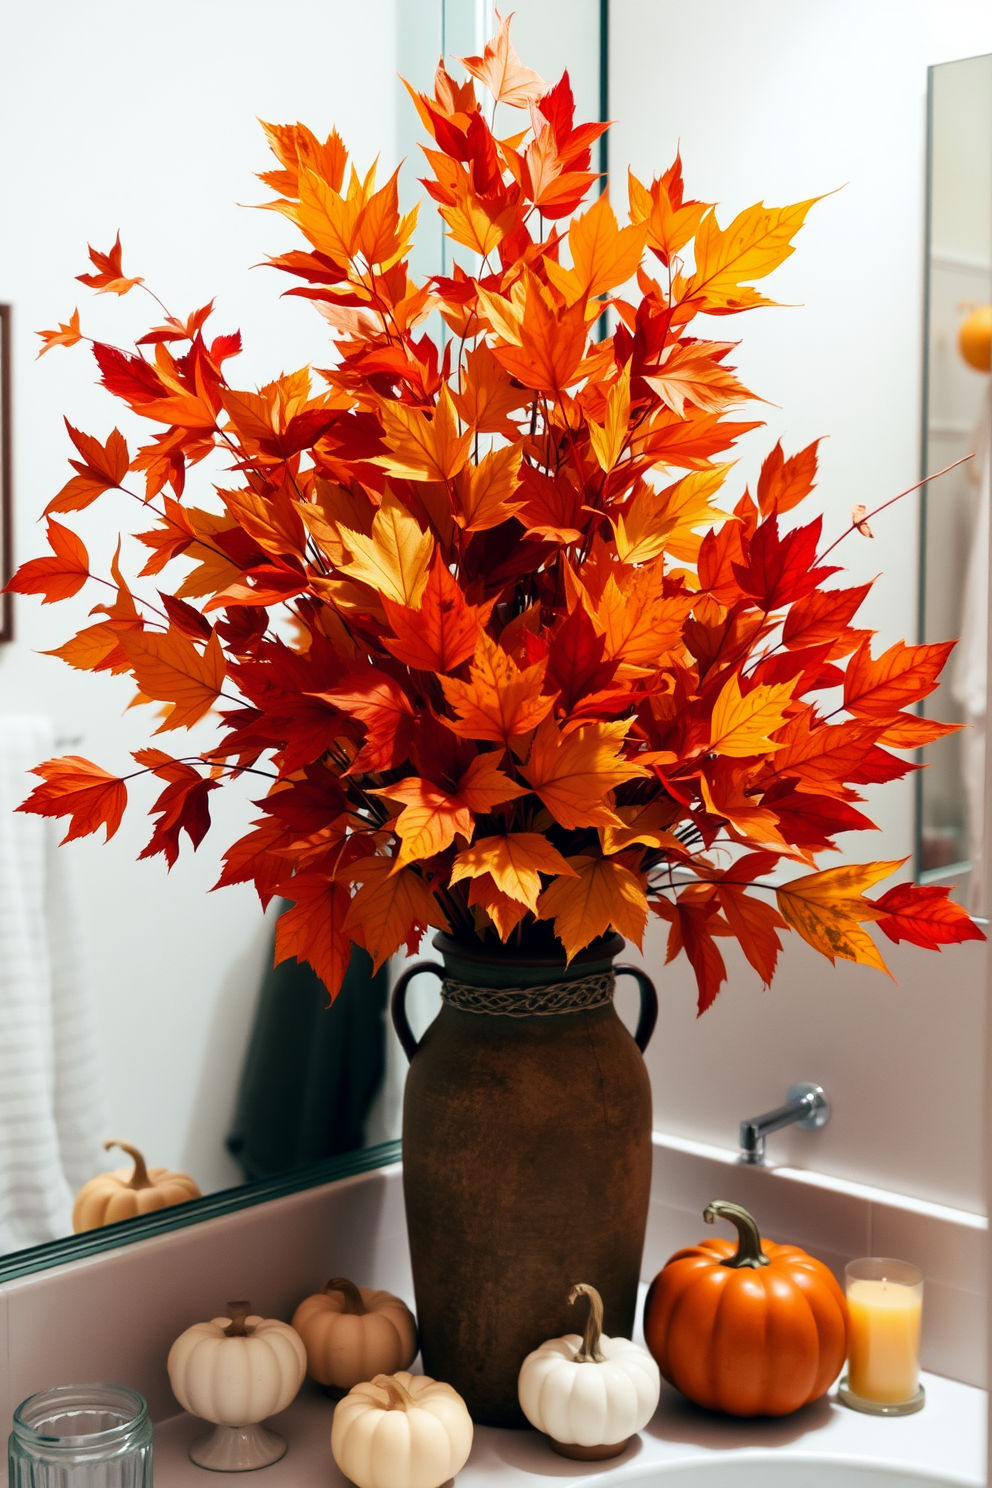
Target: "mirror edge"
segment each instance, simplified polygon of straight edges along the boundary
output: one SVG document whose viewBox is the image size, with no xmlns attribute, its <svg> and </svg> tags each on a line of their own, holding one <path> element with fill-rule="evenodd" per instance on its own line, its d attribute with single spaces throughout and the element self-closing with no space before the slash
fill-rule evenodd
<svg viewBox="0 0 992 1488">
<path fill-rule="evenodd" d="M 188 1202 L 0 1256 L 0 1289 L 8 1282 L 44 1270 L 90 1258 L 108 1250 L 117 1249 L 299 1192 L 396 1163 L 401 1160 L 401 1142 L 396 1140 L 311 1164 L 270 1178 L 224 1190 Z"/>
</svg>

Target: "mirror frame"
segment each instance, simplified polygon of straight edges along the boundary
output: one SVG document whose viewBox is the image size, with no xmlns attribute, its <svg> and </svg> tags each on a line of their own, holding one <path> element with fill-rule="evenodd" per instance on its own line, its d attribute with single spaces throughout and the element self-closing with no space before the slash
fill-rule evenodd
<svg viewBox="0 0 992 1488">
<path fill-rule="evenodd" d="M 176 1205 L 0 1256 L 0 1287 L 13 1279 L 55 1266 L 90 1258 L 100 1253 L 156 1237 L 302 1191 L 398 1162 L 401 1157 L 401 1142 L 397 1140 L 305 1166 L 271 1178 L 258 1180 Z"/>
<path fill-rule="evenodd" d="M 0 591 L 9 581 L 14 573 L 13 546 L 12 396 L 11 389 L 12 361 L 11 333 L 12 306 L 4 302 L 0 307 Z M 0 592 L 0 643 L 13 640 L 13 594 Z"/>
<path fill-rule="evenodd" d="M 88 1231 L 0 1255 L 0 1285 L 52 1267 L 76 1262 L 299 1192 L 400 1162 L 402 1141 L 393 1140 L 214 1193 L 187 1202 Z M 407 0 L 398 34 L 399 51 L 407 47 L 416 54 L 407 62 L 400 54 L 398 71 L 419 74 L 426 46 L 433 45 L 443 51 L 449 24 L 470 14 L 476 27 L 483 15 L 475 0 Z M 610 0 L 599 0 L 598 44 L 599 120 L 609 120 L 609 44 Z M 398 122 L 397 155 L 410 157 L 412 140 L 402 122 L 402 113 Z M 605 181 L 608 165 L 608 134 L 599 139 L 598 169 Z M 9 307 L 0 307 L 8 312 L 3 318 L 4 347 L 9 347 Z M 5 639 L 3 601 L 11 596 L 0 596 L 0 640 Z M 9 375 L 3 375 L 1 393 L 9 397 Z M 407 94 L 401 82 L 397 81 L 398 97 L 407 103 Z M 9 462 L 9 437 L 4 438 L 3 458 Z M 11 545 L 0 543 L 0 564 Z M 4 436 L 9 436 L 9 415 L 3 425 Z M 604 317 L 597 334 L 605 335 Z M 4 488 L 9 493 L 9 477 Z"/>
<path fill-rule="evenodd" d="M 935 97 L 936 74 L 947 68 L 990 58 L 991 53 L 980 53 L 930 65 L 927 70 L 924 233 L 923 240 L 920 455 L 920 478 L 925 481 L 930 473 L 931 343 L 931 321 L 933 286 L 933 232 Z M 914 782 L 913 879 L 918 883 L 945 883 L 971 868 L 969 860 L 930 870 L 923 868 L 924 769 L 918 768 Z M 927 543 L 928 519 L 932 504 L 929 484 L 922 484 L 919 498 L 917 629 L 917 641 L 922 644 L 926 641 L 927 599 Z M 914 751 L 913 760 L 920 768 L 928 763 L 926 748 Z M 982 914 L 976 917 L 979 924 L 988 924 L 989 905 L 983 905 Z"/>
</svg>

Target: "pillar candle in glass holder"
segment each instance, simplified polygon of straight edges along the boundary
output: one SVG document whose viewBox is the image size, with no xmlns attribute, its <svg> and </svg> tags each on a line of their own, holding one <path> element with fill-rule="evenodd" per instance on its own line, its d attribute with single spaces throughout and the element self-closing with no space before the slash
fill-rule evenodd
<svg viewBox="0 0 992 1488">
<path fill-rule="evenodd" d="M 885 1257 L 853 1261 L 846 1266 L 846 1290 L 849 1318 L 847 1380 L 843 1396 L 849 1404 L 862 1402 L 888 1408 L 904 1407 L 919 1408 L 923 1398 L 919 1385 L 919 1353 L 923 1284 L 922 1272 L 908 1263 Z"/>
</svg>

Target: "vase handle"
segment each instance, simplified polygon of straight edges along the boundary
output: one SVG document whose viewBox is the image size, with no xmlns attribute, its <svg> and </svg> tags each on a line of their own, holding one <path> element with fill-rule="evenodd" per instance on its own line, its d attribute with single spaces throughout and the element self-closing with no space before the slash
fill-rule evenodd
<svg viewBox="0 0 992 1488">
<path fill-rule="evenodd" d="M 628 964 L 619 964 L 614 967 L 615 976 L 628 975 L 635 979 L 639 987 L 641 1003 L 640 1014 L 634 1040 L 639 1050 L 643 1053 L 650 1041 L 656 1025 L 658 1014 L 658 1001 L 656 989 L 651 979 L 638 967 Z"/>
<path fill-rule="evenodd" d="M 423 973 L 430 973 L 443 980 L 445 973 L 440 963 L 419 960 L 401 974 L 393 989 L 390 1000 L 390 1010 L 392 1023 L 400 1043 L 410 1062 L 419 1047 L 419 1042 L 412 1032 L 406 1014 L 405 1002 L 407 987 L 413 978 Z"/>
</svg>

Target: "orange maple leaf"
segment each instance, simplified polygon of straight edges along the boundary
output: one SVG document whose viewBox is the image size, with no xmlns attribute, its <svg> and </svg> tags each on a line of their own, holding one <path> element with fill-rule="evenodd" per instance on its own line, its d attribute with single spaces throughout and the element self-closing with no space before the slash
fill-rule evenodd
<svg viewBox="0 0 992 1488">
<path fill-rule="evenodd" d="M 520 485 L 519 473 L 523 452 L 520 446 L 508 445 L 500 449 L 494 449 L 478 464 L 465 464 L 457 478 L 455 488 L 458 504 L 454 512 L 455 520 L 466 532 L 481 532 L 499 525 L 523 510 L 524 502 L 511 500 Z"/>
<path fill-rule="evenodd" d="M 644 877 L 629 866 L 627 855 L 602 858 L 579 855 L 567 859 L 573 876 L 560 876 L 543 892 L 538 903 L 539 918 L 554 920 L 555 932 L 565 949 L 569 961 L 588 944 L 612 928 L 641 946 L 647 919 L 647 902 Z M 635 861 L 640 854 L 634 853 L 629 861 Z"/>
<path fill-rule="evenodd" d="M 518 429 L 510 421 L 508 415 L 522 407 L 528 400 L 527 392 L 514 385 L 485 342 L 481 342 L 467 353 L 461 371 L 461 386 L 459 391 L 451 390 L 451 397 L 463 421 L 478 433 L 498 433 L 513 440 L 518 437 Z"/>
<path fill-rule="evenodd" d="M 6 592 L 42 595 L 42 603 L 51 603 L 71 597 L 81 589 L 89 576 L 89 557 L 84 544 L 72 530 L 53 520 L 48 521 L 47 538 L 54 555 L 30 560 L 23 563 L 6 586 Z"/>
<path fill-rule="evenodd" d="M 527 793 L 524 787 L 519 786 L 497 768 L 498 755 L 477 755 L 453 791 L 444 790 L 430 781 L 417 777 L 409 777 L 395 784 L 372 790 L 368 793 L 403 803 L 404 809 L 392 824 L 401 840 L 400 851 L 395 861 L 396 867 L 418 859 L 430 858 L 443 851 L 458 834 L 470 840 L 474 827 L 474 811 L 482 812 Z"/>
<path fill-rule="evenodd" d="M 475 654 L 481 627 L 488 622 L 493 604 L 472 605 L 467 602 L 461 587 L 441 558 L 436 556 L 417 608 L 400 604 L 383 593 L 383 607 L 395 638 L 383 636 L 383 645 L 399 660 L 413 669 L 441 673 L 452 671 Z"/>
<path fill-rule="evenodd" d="M 564 295 L 569 306 L 581 299 L 592 299 L 632 278 L 640 264 L 647 236 L 647 223 L 636 224 L 620 229 L 607 195 L 604 191 L 584 214 L 573 217 L 569 227 L 568 238 L 573 267 L 567 271 L 549 258 L 546 265 L 549 278 Z"/>
<path fill-rule="evenodd" d="M 102 824 L 106 829 L 106 841 L 116 833 L 127 803 L 127 789 L 124 780 L 111 774 L 82 757 L 66 756 L 47 761 L 33 768 L 31 772 L 42 777 L 42 783 L 35 787 L 30 796 L 15 809 L 21 812 L 55 817 L 69 815 L 71 820 L 63 843 L 96 832 Z"/>
<path fill-rule="evenodd" d="M 76 429 L 66 419 L 65 424 L 74 445 L 81 455 L 83 460 L 70 460 L 70 464 L 77 473 L 46 506 L 45 515 L 85 509 L 106 490 L 120 487 L 129 469 L 129 452 L 124 438 L 115 427 L 104 445 L 95 438 Z"/>
<path fill-rule="evenodd" d="M 217 633 L 212 633 L 202 653 L 194 645 L 174 624 L 166 632 L 130 631 L 121 633 L 121 641 L 137 684 L 146 697 L 173 704 L 156 733 L 193 725 L 212 707 L 222 687 L 226 669 L 224 654 Z"/>
<path fill-rule="evenodd" d="M 98 272 L 78 275 L 76 279 L 101 293 L 114 293 L 121 297 L 133 287 L 144 282 L 142 278 L 127 278 L 123 275 L 120 236 L 118 232 L 115 242 L 109 253 L 104 253 L 88 245 L 89 258 Z"/>
<path fill-rule="evenodd" d="M 80 328 L 79 313 L 78 308 L 73 311 L 68 323 L 59 323 L 57 330 L 42 330 L 35 333 L 42 339 L 44 344 L 37 354 L 38 358 L 57 345 L 73 346 L 83 338 Z"/>
<path fill-rule="evenodd" d="M 870 642 L 866 638 L 849 662 L 844 677 L 844 708 L 859 717 L 885 719 L 933 692 L 937 686 L 939 676 L 955 641 L 911 646 L 899 640 L 874 661 L 870 656 Z"/>
<path fill-rule="evenodd" d="M 557 821 L 565 828 L 625 825 L 605 799 L 610 792 L 625 781 L 646 776 L 649 772 L 642 766 L 623 759 L 621 754 L 632 719 L 590 724 L 563 735 L 553 720 L 549 718 L 542 723 L 535 736 L 526 766 L 521 767 L 521 772 Z"/>
<path fill-rule="evenodd" d="M 278 965 L 291 957 L 309 964 L 323 982 L 332 1003 L 338 994 L 350 961 L 352 945 L 350 936 L 344 928 L 351 901 L 350 890 L 344 885 L 314 870 L 294 875 L 277 886 L 276 892 L 294 902 L 294 907 L 283 912 L 276 923 L 274 964 Z"/>
<path fill-rule="evenodd" d="M 512 738 L 530 732 L 551 711 L 555 695 L 542 694 L 546 662 L 542 660 L 523 670 L 483 630 L 480 634 L 468 682 L 446 677 L 440 678 L 446 699 L 458 715 L 456 720 L 443 720 L 451 730 L 462 737 L 507 745 Z"/>
<path fill-rule="evenodd" d="M 409 944 L 411 936 L 419 937 L 428 924 L 447 931 L 449 925 L 422 877 L 414 869 L 406 867 L 397 872 L 394 859 L 382 857 L 369 857 L 350 865 L 346 871 L 348 878 L 358 880 L 361 884 L 345 917 L 343 929 L 373 956 L 373 974 L 406 942 L 411 955 L 417 947 Z"/>
</svg>

